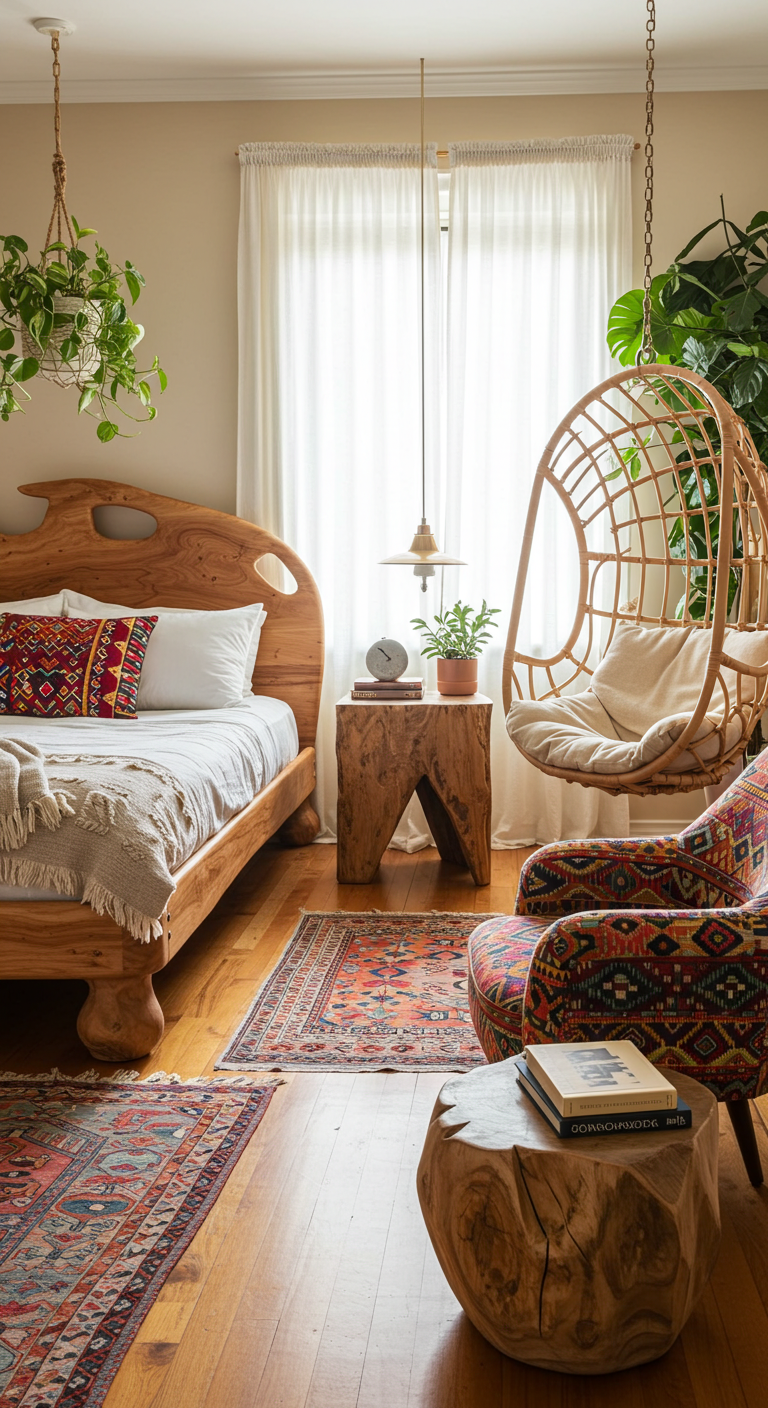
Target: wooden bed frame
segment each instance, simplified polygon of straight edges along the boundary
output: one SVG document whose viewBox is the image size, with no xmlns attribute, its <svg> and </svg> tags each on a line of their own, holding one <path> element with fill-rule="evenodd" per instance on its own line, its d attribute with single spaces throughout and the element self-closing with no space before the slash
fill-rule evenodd
<svg viewBox="0 0 768 1408">
<path fill-rule="evenodd" d="M 105 600 L 142 608 L 152 604 L 201 609 L 225 609 L 263 601 L 266 613 L 252 685 L 256 692 L 284 700 L 292 708 L 298 727 L 300 753 L 269 785 L 175 872 L 176 888 L 163 919 L 163 937 L 141 945 L 111 919 L 73 901 L 0 901 L 0 978 L 84 978 L 90 989 L 77 1023 L 79 1036 L 95 1059 L 127 1061 L 149 1053 L 161 1038 L 165 1023 L 150 978 L 182 947 L 248 860 L 277 831 L 285 845 L 307 845 L 319 831 L 319 818 L 308 800 L 315 784 L 315 740 L 323 670 L 323 619 L 319 593 L 310 572 L 293 551 L 268 532 L 234 516 L 114 482 L 91 479 L 70 479 L 20 486 L 20 492 L 49 500 L 46 515 L 39 528 L 22 535 L 0 535 L 0 600 L 20 600 L 69 588 Z M 96 528 L 93 513 L 98 506 L 125 506 L 154 516 L 157 526 L 151 537 L 131 540 L 106 538 Z M 260 574 L 255 563 L 272 553 L 293 575 L 298 589 L 292 594 L 281 592 Z"/>
</svg>

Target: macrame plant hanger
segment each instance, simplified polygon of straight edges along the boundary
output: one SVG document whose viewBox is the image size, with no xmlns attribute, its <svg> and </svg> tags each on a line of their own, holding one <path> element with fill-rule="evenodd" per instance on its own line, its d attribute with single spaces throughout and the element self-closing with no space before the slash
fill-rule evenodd
<svg viewBox="0 0 768 1408">
<path fill-rule="evenodd" d="M 101 358 L 92 341 L 99 326 L 99 312 L 83 298 L 55 295 L 54 302 L 56 321 L 44 352 L 22 322 L 20 333 L 24 357 L 35 357 L 40 367 L 37 375 L 62 387 L 82 386 L 98 368 Z M 50 36 L 52 55 L 55 149 L 52 161 L 54 188 L 53 206 L 40 262 L 40 272 L 44 273 L 54 251 L 58 263 L 63 264 L 63 249 L 51 251 L 52 236 L 56 225 L 56 244 L 61 245 L 67 236 L 71 248 L 78 242 L 66 201 L 67 167 L 61 144 L 60 35 L 73 33 L 74 26 L 61 20 L 47 18 L 34 21 L 34 26 L 39 33 Z M 58 354 L 62 344 L 71 336 L 74 321 L 79 315 L 81 344 L 77 354 L 66 361 Z"/>
<path fill-rule="evenodd" d="M 525 527 L 503 666 L 503 693 L 508 732 L 519 751 L 542 772 L 616 794 L 672 793 L 719 784 L 738 762 L 768 703 L 768 475 L 745 424 L 714 387 L 688 368 L 656 363 L 652 327 L 652 263 L 655 0 L 647 0 L 646 43 L 645 211 L 642 332 L 637 365 L 614 376 L 586 394 L 557 427 L 538 466 Z M 545 487 L 557 495 L 573 528 L 579 559 L 579 583 L 572 627 L 565 643 L 551 655 L 522 652 L 517 645 L 539 504 Z M 647 680 L 648 697 L 631 697 L 630 722 L 618 720 L 601 703 L 595 662 L 600 651 L 604 662 L 622 624 L 664 629 L 664 636 L 648 630 L 636 633 L 637 651 L 651 639 L 674 655 L 683 641 L 697 659 L 696 672 L 671 677 L 673 695 L 687 701 L 652 718 L 656 655 L 637 676 Z M 568 746 L 551 745 L 559 727 Z M 606 757 L 626 760 L 608 771 Z M 625 601 L 627 580 L 632 582 L 633 600 Z M 612 745 L 638 744 L 631 754 Z M 676 602 L 682 569 L 684 596 Z M 694 589 L 700 606 L 690 610 Z"/>
<path fill-rule="evenodd" d="M 43 265 L 46 261 L 55 220 L 57 225 L 57 242 L 62 243 L 63 224 L 72 246 L 76 243 L 75 236 L 66 203 L 67 168 L 61 145 L 60 82 L 61 69 L 59 56 L 60 48 L 59 29 L 45 29 L 40 32 L 50 33 L 53 56 L 54 108 L 55 150 L 52 163 L 54 182 L 54 201 L 43 253 Z M 58 250 L 58 261 L 62 263 L 62 251 Z"/>
</svg>

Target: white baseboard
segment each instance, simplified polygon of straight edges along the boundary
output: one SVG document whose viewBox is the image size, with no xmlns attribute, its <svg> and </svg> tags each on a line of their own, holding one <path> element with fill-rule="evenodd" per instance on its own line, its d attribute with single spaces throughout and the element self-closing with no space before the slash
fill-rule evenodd
<svg viewBox="0 0 768 1408">
<path fill-rule="evenodd" d="M 674 817 L 667 815 L 657 819 L 650 817 L 639 818 L 630 820 L 630 835 L 634 837 L 652 837 L 666 835 L 675 835 L 690 825 L 695 818 L 690 816 L 680 817 Z"/>
</svg>

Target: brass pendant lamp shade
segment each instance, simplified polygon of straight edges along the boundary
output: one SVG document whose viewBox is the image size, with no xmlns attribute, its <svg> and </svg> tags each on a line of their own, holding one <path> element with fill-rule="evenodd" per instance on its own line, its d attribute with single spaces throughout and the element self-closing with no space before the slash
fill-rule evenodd
<svg viewBox="0 0 768 1408">
<path fill-rule="evenodd" d="M 426 592 L 427 578 L 435 575 L 435 566 L 456 565 L 466 565 L 464 562 L 439 551 L 435 538 L 427 521 L 423 516 L 408 551 L 382 560 L 382 565 L 413 565 L 414 575 L 421 578 L 421 589 Z"/>
<path fill-rule="evenodd" d="M 424 249 L 424 180 L 425 158 L 424 129 L 424 58 L 420 62 L 421 134 L 420 253 L 421 264 L 420 277 L 421 312 L 420 321 L 421 387 L 421 468 L 422 490 L 422 517 L 408 551 L 381 560 L 381 565 L 412 565 L 414 573 L 420 580 L 421 591 L 427 591 L 427 578 L 435 576 L 435 566 L 466 565 L 463 561 L 440 552 L 430 526 L 426 520 L 425 463 L 425 348 Z"/>
</svg>

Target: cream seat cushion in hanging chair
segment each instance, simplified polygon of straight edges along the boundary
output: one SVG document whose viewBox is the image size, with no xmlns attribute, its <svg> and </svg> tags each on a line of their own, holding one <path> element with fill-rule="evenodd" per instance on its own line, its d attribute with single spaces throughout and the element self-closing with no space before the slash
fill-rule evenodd
<svg viewBox="0 0 768 1408">
<path fill-rule="evenodd" d="M 676 627 L 647 627 L 619 622 L 608 650 L 593 674 L 590 689 L 577 694 L 539 700 L 513 700 L 506 719 L 507 732 L 527 755 L 546 766 L 588 773 L 621 774 L 646 765 L 664 753 L 679 738 L 695 710 L 705 678 L 712 633 L 695 625 Z M 730 657 L 756 667 L 768 664 L 768 632 L 726 631 L 724 649 Z M 723 719 L 723 689 L 716 682 L 708 712 L 692 740 L 703 738 Z M 686 750 L 671 763 L 669 771 L 682 772 L 700 766 L 695 756 Z M 737 744 L 742 726 L 738 715 L 727 724 L 725 746 L 727 751 Z M 737 684 L 736 673 L 724 667 L 721 673 L 732 704 Z M 742 675 L 742 699 L 754 698 L 755 678 Z M 719 745 L 717 734 L 700 751 L 705 759 L 717 756 Z"/>
</svg>

